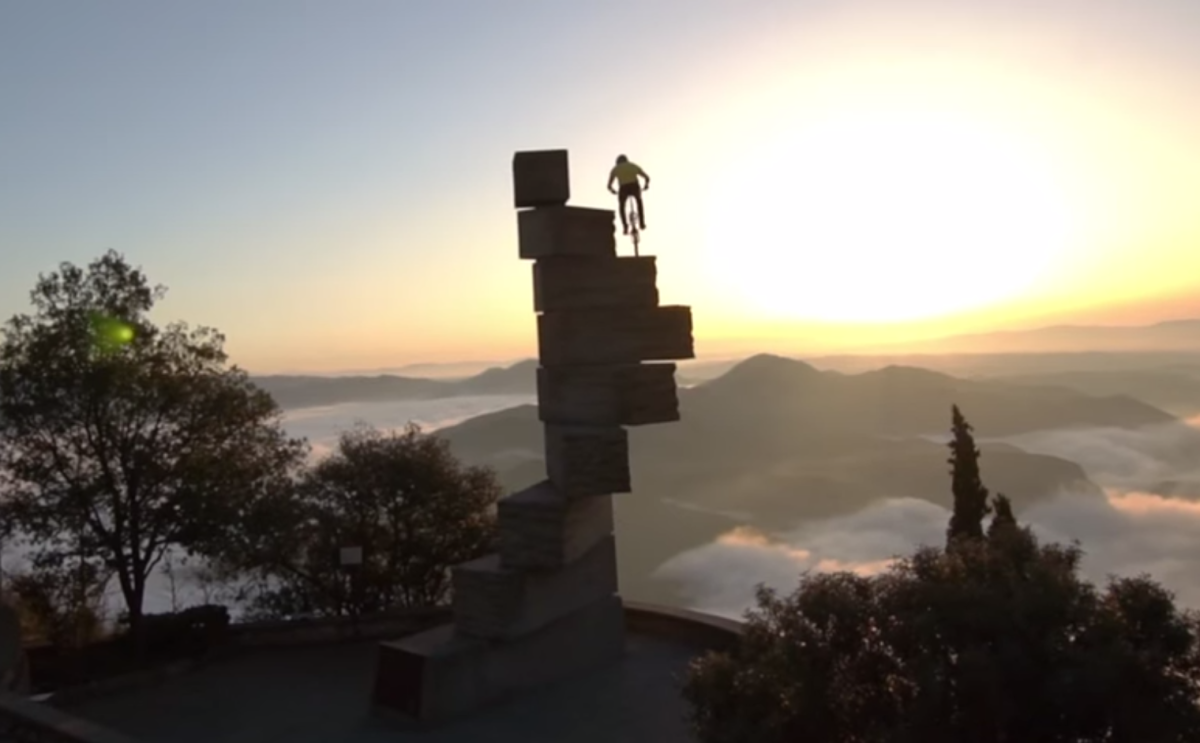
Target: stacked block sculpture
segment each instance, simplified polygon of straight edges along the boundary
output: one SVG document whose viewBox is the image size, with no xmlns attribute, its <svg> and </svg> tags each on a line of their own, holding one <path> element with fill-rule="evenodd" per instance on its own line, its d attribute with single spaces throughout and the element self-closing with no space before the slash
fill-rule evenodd
<svg viewBox="0 0 1200 743">
<path fill-rule="evenodd" d="M 620 658 L 624 645 L 624 612 L 618 589 L 612 494 L 631 491 L 627 426 L 678 421 L 679 410 L 673 363 L 658 363 L 694 357 L 691 311 L 686 306 L 659 306 L 654 257 L 617 257 L 614 211 L 569 206 L 568 154 L 565 150 L 518 152 L 512 160 L 520 258 L 533 260 L 533 292 L 540 361 L 537 377 L 539 416 L 544 425 L 547 479 L 498 503 L 498 552 L 456 567 L 453 573 L 453 623 L 380 646 L 374 703 L 420 722 L 436 722 L 462 715 L 526 689 L 550 683 Z"/>
</svg>

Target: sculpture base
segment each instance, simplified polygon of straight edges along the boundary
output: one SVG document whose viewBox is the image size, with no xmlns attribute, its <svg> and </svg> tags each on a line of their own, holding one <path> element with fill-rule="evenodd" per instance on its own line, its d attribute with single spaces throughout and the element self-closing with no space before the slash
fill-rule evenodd
<svg viewBox="0 0 1200 743">
<path fill-rule="evenodd" d="M 610 595 L 531 633 L 511 640 L 488 641 L 456 633 L 453 625 L 447 624 L 413 636 L 380 644 L 373 702 L 378 707 L 399 714 L 406 722 L 424 727 L 458 718 L 527 690 L 560 681 L 618 660 L 623 653 L 625 633 L 623 604 L 620 597 Z"/>
</svg>

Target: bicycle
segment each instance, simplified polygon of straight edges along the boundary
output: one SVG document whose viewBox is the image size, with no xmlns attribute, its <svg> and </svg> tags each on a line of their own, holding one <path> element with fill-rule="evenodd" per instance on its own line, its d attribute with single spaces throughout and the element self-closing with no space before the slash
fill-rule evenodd
<svg viewBox="0 0 1200 743">
<path fill-rule="evenodd" d="M 640 220 L 640 215 L 638 211 L 636 198 L 630 198 L 626 201 L 626 215 L 627 223 L 631 227 L 629 232 L 634 249 L 634 257 L 639 256 L 640 238 L 640 232 L 639 228 Z"/>
</svg>

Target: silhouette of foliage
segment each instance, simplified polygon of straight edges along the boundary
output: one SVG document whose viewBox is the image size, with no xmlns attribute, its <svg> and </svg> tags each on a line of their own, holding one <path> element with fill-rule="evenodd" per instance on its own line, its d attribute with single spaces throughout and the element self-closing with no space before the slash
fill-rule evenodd
<svg viewBox="0 0 1200 743">
<path fill-rule="evenodd" d="M 242 517 L 260 492 L 278 488 L 301 458 L 302 446 L 286 437 L 279 425 L 279 410 L 269 396 L 254 387 L 242 371 L 228 365 L 220 333 L 179 324 L 157 327 L 148 316 L 165 291 L 111 250 L 84 268 L 64 262 L 55 273 L 41 276 L 32 294 L 33 314 L 15 316 L 6 325 L 0 350 L 0 471 L 9 491 L 0 514 L 30 546 L 41 564 L 86 562 L 116 577 L 134 634 L 139 629 L 147 579 L 169 548 L 199 550 Z"/>
<path fill-rule="evenodd" d="M 502 492 L 491 470 L 462 466 L 450 452 L 446 442 L 411 425 L 402 432 L 385 433 L 363 425 L 342 434 L 336 451 L 306 471 L 292 494 L 260 502 L 260 507 L 230 539 L 226 546 L 225 567 L 258 575 L 254 612 L 260 616 L 349 616 L 403 607 L 431 606 L 447 600 L 451 566 L 481 556 L 495 547 L 494 506 Z M 356 566 L 340 565 L 341 548 L 361 548 L 362 563 Z"/>
<path fill-rule="evenodd" d="M 30 569 L 8 576 L 6 589 L 12 596 L 23 621 L 23 630 L 27 638 L 44 640 L 60 648 L 78 648 L 101 638 L 105 630 L 104 598 L 110 575 L 99 569 L 93 562 L 77 561 L 74 565 L 56 559 L 37 562 Z"/>
<path fill-rule="evenodd" d="M 997 496 L 987 537 L 974 533 L 983 493 L 966 422 L 956 410 L 957 460 L 965 465 L 954 481 L 968 517 L 952 522 L 967 538 L 953 538 L 944 550 L 925 546 L 874 577 L 846 573 L 802 574 L 798 588 L 786 598 L 760 586 L 742 638 L 731 651 L 709 655 L 693 663 L 684 690 L 694 731 L 700 743 L 780 743 L 803 740 L 809 743 L 1004 743 L 1015 741 L 1034 743 L 1177 743 L 1200 740 L 1200 618 L 1176 607 L 1173 596 L 1147 576 L 1113 579 L 1101 590 L 1078 576 L 1082 552 L 1077 545 L 1040 544 L 1031 531 L 1018 525 L 1007 497 Z"/>
<path fill-rule="evenodd" d="M 975 444 L 971 426 L 955 404 L 952 408 L 952 439 L 948 445 L 952 453 L 948 461 L 951 466 L 953 510 L 947 533 L 948 544 L 961 539 L 983 538 L 983 521 L 990 511 L 988 503 L 988 490 L 981 481 L 979 462 L 980 453 Z"/>
</svg>

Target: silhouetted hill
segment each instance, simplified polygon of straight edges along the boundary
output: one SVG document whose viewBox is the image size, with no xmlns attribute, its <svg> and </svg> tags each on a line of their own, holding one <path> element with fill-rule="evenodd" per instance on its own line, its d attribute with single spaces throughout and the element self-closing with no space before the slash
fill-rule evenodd
<svg viewBox="0 0 1200 743">
<path fill-rule="evenodd" d="M 1085 371 L 1017 375 L 995 378 L 999 381 L 1014 384 L 1063 387 L 1091 395 L 1126 395 L 1179 415 L 1190 416 L 1200 412 L 1200 371 L 1162 369 L 1157 370 Z"/>
<path fill-rule="evenodd" d="M 984 438 L 1041 430 L 1088 426 L 1132 428 L 1175 420 L 1161 410 L 1125 397 L 1091 397 L 1071 390 L 958 379 L 922 369 L 894 367 L 856 375 L 820 371 L 801 361 L 762 355 L 746 360 L 718 379 L 680 393 L 683 420 L 668 425 L 633 428 L 629 433 L 635 492 L 618 498 L 623 590 L 629 596 L 663 601 L 666 587 L 650 577 L 659 564 L 684 550 L 705 544 L 739 522 L 777 531 L 811 520 L 851 513 L 890 496 L 919 498 L 950 507 L 945 447 L 930 437 L 947 433 L 951 402 L 958 403 Z M 457 455 L 468 462 L 493 465 L 510 491 L 524 487 L 544 478 L 542 427 L 535 406 L 528 405 L 481 416 L 441 431 Z M 1028 453 L 1006 443 L 982 444 L 984 479 L 991 489 L 1009 494 L 1019 510 L 1062 491 L 1102 495 L 1078 464 L 1059 458 Z"/>
<path fill-rule="evenodd" d="M 381 402 L 405 399 L 431 399 L 476 395 L 535 394 L 537 361 L 527 360 L 508 367 L 488 369 L 477 375 L 459 380 L 432 379 L 390 375 L 329 377 L 294 375 L 278 375 L 255 377 L 253 381 L 272 395 L 282 408 L 299 408 L 331 405 L 354 402 Z"/>
<path fill-rule="evenodd" d="M 682 393 L 694 415 L 760 428 L 784 425 L 793 435 L 810 430 L 817 433 L 912 435 L 941 433 L 946 427 L 947 412 L 953 403 L 963 408 L 976 428 L 993 438 L 1049 428 L 1108 426 L 1130 427 L 1172 422 L 1172 415 L 1127 396 L 1093 397 L 1067 389 L 1006 384 L 990 380 L 966 380 L 923 369 L 895 366 L 854 375 L 818 370 L 802 361 L 774 356 L 758 356 L 741 363 L 721 377 Z"/>
</svg>

